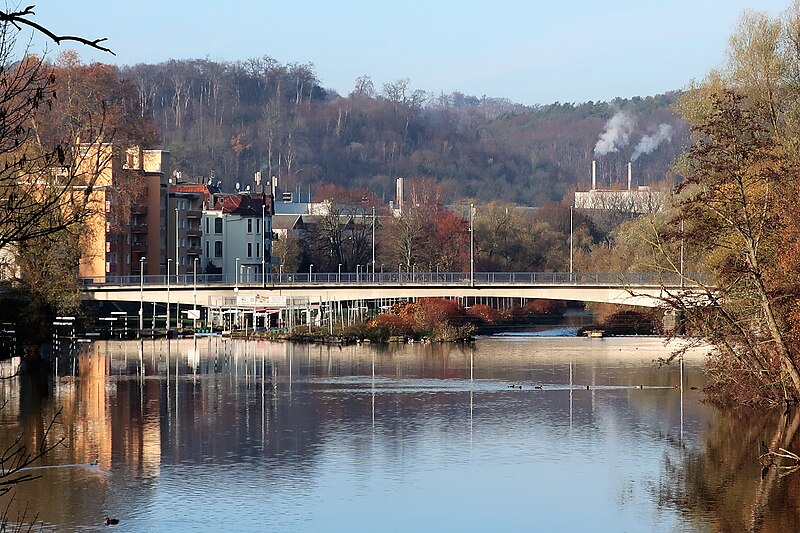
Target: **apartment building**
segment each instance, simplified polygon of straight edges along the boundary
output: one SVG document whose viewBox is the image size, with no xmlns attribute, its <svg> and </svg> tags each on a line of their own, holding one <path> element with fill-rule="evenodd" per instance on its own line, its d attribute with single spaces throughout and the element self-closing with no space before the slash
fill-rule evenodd
<svg viewBox="0 0 800 533">
<path fill-rule="evenodd" d="M 272 202 L 269 196 L 261 194 L 239 193 L 235 194 L 214 194 L 209 197 L 202 215 L 202 272 L 210 274 L 220 274 L 228 281 L 259 281 L 263 272 L 269 273 L 271 268 L 272 236 Z"/>
<path fill-rule="evenodd" d="M 196 267 L 199 274 L 204 270 L 201 262 L 202 257 L 202 240 L 203 230 L 201 222 L 204 208 L 212 197 L 221 193 L 217 186 L 187 183 L 176 183 L 170 185 L 168 195 L 169 208 L 167 215 L 166 232 L 168 252 L 167 257 L 173 260 L 170 269 L 171 274 L 182 275 L 193 274 Z"/>
</svg>

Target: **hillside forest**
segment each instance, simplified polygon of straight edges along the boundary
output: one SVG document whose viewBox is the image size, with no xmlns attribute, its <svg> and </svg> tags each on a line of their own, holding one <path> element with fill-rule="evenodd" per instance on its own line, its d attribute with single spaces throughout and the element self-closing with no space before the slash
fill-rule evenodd
<svg viewBox="0 0 800 533">
<path fill-rule="evenodd" d="M 499 98 L 469 96 L 459 93 L 436 95 L 414 87 L 407 78 L 377 88 L 367 75 L 356 79 L 351 93 L 342 96 L 323 87 L 310 64 L 281 64 L 268 56 L 233 62 L 217 62 L 209 60 L 172 60 L 157 64 L 141 64 L 119 68 L 119 76 L 133 86 L 141 118 L 151 118 L 164 148 L 169 149 L 183 178 L 213 179 L 232 189 L 235 183 L 251 184 L 256 170 L 278 178 L 280 189 L 314 193 L 319 185 L 332 184 L 351 189 L 365 189 L 386 203 L 393 198 L 395 178 L 429 178 L 444 185 L 450 200 L 472 198 L 482 201 L 496 200 L 531 206 L 562 201 L 569 190 L 590 188 L 591 160 L 598 160 L 598 187 L 620 186 L 627 179 L 625 166 L 634 159 L 635 184 L 648 185 L 661 182 L 668 176 L 671 163 L 686 145 L 688 127 L 670 108 L 680 94 L 674 93 L 603 102 L 565 103 L 525 106 Z"/>
</svg>

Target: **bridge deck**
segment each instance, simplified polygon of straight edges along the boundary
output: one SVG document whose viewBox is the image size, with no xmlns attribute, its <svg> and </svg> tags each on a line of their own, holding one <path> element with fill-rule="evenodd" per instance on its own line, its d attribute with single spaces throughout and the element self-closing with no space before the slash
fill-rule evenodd
<svg viewBox="0 0 800 533">
<path fill-rule="evenodd" d="M 651 306 L 657 306 L 667 291 L 683 290 L 677 276 L 669 277 L 651 273 L 618 274 L 614 273 L 530 273 L 470 273 L 394 272 L 390 273 L 311 274 L 307 273 L 273 274 L 264 279 L 246 275 L 232 280 L 216 275 L 148 276 L 111 277 L 84 280 L 84 298 L 93 300 L 167 302 L 187 304 L 214 305 L 225 299 L 256 305 L 278 304 L 287 298 L 303 298 L 314 301 L 376 300 L 380 299 L 432 297 L 512 297 L 588 301 Z"/>
</svg>

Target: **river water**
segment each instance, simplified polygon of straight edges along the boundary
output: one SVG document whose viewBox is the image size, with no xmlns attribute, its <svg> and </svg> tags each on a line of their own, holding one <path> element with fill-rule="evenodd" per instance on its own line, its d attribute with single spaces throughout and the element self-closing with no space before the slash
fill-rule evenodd
<svg viewBox="0 0 800 533">
<path fill-rule="evenodd" d="M 48 437 L 65 439 L 30 472 L 42 477 L 18 486 L 10 510 L 11 521 L 22 515 L 55 531 L 107 530 L 106 516 L 117 518 L 123 531 L 539 531 L 798 531 L 798 473 L 761 476 L 757 459 L 760 440 L 770 442 L 783 427 L 780 418 L 721 412 L 702 402 L 703 350 L 692 350 L 683 361 L 664 366 L 653 362 L 671 352 L 659 338 L 588 339 L 519 334 L 480 338 L 472 346 L 407 344 L 336 347 L 232 340 L 217 338 L 95 342 L 74 358 L 61 357 L 49 377 L 0 380 L 0 442 L 5 450 L 17 437 L 32 450 L 42 443 L 48 423 L 58 415 Z M 0 499 L 5 510 L 9 496 Z"/>
</svg>

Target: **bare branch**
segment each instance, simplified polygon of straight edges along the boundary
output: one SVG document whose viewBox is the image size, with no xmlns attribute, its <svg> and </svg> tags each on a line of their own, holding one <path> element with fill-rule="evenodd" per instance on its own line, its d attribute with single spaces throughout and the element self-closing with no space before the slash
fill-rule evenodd
<svg viewBox="0 0 800 533">
<path fill-rule="evenodd" d="M 33 9 L 36 5 L 30 5 L 23 10 L 10 12 L 4 11 L 0 11 L 0 22 L 5 22 L 14 25 L 17 29 L 21 30 L 20 25 L 25 25 L 43 34 L 57 44 L 67 41 L 72 41 L 106 52 L 116 55 L 112 50 L 100 44 L 108 40 L 107 38 L 91 39 L 87 39 L 82 37 L 69 35 L 58 35 L 47 28 L 29 19 L 30 16 L 35 15 Z"/>
</svg>

